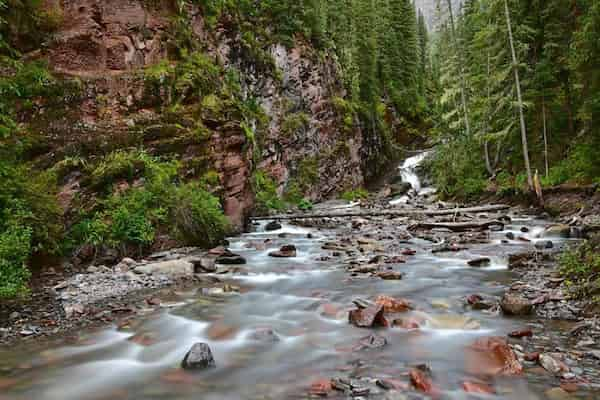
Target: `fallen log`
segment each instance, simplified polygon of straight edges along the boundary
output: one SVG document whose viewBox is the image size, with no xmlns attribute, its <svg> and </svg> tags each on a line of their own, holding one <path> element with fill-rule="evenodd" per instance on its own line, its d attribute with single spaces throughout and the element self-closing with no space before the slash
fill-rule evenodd
<svg viewBox="0 0 600 400">
<path fill-rule="evenodd" d="M 446 209 L 440 210 L 405 209 L 397 210 L 367 210 L 339 212 L 323 212 L 295 214 L 282 214 L 267 216 L 250 217 L 252 221 L 271 220 L 285 220 L 302 219 L 325 218 L 341 218 L 358 217 L 381 216 L 397 217 L 406 216 L 439 216 L 470 213 L 476 213 L 502 211 L 510 208 L 509 205 L 496 204 L 498 205 L 491 205 L 474 207 Z"/>
<path fill-rule="evenodd" d="M 488 229 L 492 226 L 499 226 L 504 227 L 504 225 L 501 221 L 493 220 L 488 220 L 486 221 L 479 221 L 438 223 L 430 223 L 424 222 L 411 225 L 407 228 L 410 231 L 418 230 L 420 229 L 429 230 L 439 228 L 443 228 L 448 229 L 454 232 L 461 232 L 471 230 L 483 230 Z"/>
</svg>

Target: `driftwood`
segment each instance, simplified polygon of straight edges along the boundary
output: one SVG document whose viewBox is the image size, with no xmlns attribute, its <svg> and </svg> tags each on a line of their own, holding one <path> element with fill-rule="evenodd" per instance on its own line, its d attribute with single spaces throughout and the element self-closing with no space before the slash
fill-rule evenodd
<svg viewBox="0 0 600 400">
<path fill-rule="evenodd" d="M 399 217 L 402 216 L 434 216 L 455 215 L 467 213 L 476 213 L 502 211 L 511 208 L 507 205 L 498 204 L 494 205 L 464 208 L 458 208 L 438 210 L 407 209 L 395 210 L 367 210 L 339 212 L 324 212 L 296 214 L 282 214 L 269 216 L 251 217 L 250 219 L 255 221 L 268 220 L 286 220 L 301 219 L 324 218 L 341 218 L 356 217 L 379 216 Z"/>
<path fill-rule="evenodd" d="M 487 220 L 485 221 L 454 222 L 442 223 L 420 223 L 414 224 L 408 227 L 408 230 L 431 229 L 441 228 L 448 229 L 454 232 L 459 232 L 471 230 L 483 230 L 488 229 L 492 226 L 499 226 L 503 227 L 504 225 L 501 221 L 493 220 Z"/>
</svg>

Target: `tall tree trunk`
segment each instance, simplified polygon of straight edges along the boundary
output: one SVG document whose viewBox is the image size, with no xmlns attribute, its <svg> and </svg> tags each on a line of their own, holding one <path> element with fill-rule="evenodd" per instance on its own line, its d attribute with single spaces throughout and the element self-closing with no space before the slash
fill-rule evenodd
<svg viewBox="0 0 600 400">
<path fill-rule="evenodd" d="M 530 163 L 528 147 L 526 127 L 524 113 L 524 109 L 522 97 L 518 66 L 518 61 L 516 55 L 511 24 L 508 0 L 504 0 L 507 26 L 512 57 L 515 80 L 520 121 L 522 145 L 529 190 L 533 190 L 534 186 L 533 178 Z"/>
<path fill-rule="evenodd" d="M 547 130 L 546 109 L 545 104 L 545 98 L 546 97 L 542 96 L 542 108 L 543 130 L 544 149 L 545 167 L 545 175 L 547 179 L 549 175 L 548 147 L 547 132 Z"/>
<path fill-rule="evenodd" d="M 466 85 L 464 67 L 464 63 L 462 57 L 462 53 L 459 48 L 455 29 L 451 0 L 447 0 L 449 15 L 450 20 L 451 24 L 452 35 L 455 51 L 458 56 L 460 67 L 460 76 L 461 86 L 460 84 L 461 97 L 466 133 L 469 138 L 470 136 L 470 127 L 469 116 L 466 97 Z"/>
</svg>

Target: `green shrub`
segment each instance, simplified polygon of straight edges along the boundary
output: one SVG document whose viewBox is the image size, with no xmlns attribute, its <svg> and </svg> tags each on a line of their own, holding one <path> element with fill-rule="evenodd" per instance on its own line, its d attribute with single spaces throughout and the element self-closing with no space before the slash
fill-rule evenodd
<svg viewBox="0 0 600 400">
<path fill-rule="evenodd" d="M 172 210 L 175 227 L 180 239 L 185 243 L 189 245 L 208 247 L 214 246 L 218 244 L 222 241 L 229 230 L 229 222 L 224 215 L 218 198 L 210 194 L 199 185 L 195 184 L 187 184 L 177 189 Z"/>
<path fill-rule="evenodd" d="M 12 297 L 27 293 L 27 282 L 31 273 L 27 268 L 26 263 L 30 256 L 32 251 L 32 230 L 30 227 L 22 226 L 18 218 L 9 217 L 9 214 L 13 214 L 15 210 L 8 210 L 4 213 L 3 218 L 10 218 L 9 221 L 5 222 L 2 231 L 0 231 L 0 298 Z"/>
<path fill-rule="evenodd" d="M 252 181 L 252 185 L 256 200 L 256 210 L 262 213 L 267 212 L 270 210 L 281 210 L 285 208 L 285 203 L 279 196 L 277 192 L 277 187 L 274 181 L 263 171 L 257 171 L 253 174 Z"/>
<path fill-rule="evenodd" d="M 309 116 L 303 112 L 299 112 L 286 115 L 281 125 L 281 129 L 282 133 L 286 136 L 291 136 L 304 129 L 307 127 L 310 120 Z"/>
<path fill-rule="evenodd" d="M 369 193 L 368 192 L 368 191 L 362 188 L 356 188 L 358 189 L 349 190 L 344 192 L 341 196 L 341 198 L 347 201 L 355 201 L 364 199 L 368 198 Z"/>
<path fill-rule="evenodd" d="M 571 293 L 577 297 L 584 297 L 590 295 L 594 296 L 594 301 L 598 302 L 600 299 L 600 235 L 598 234 L 591 238 L 566 250 L 561 256 L 559 261 L 561 274 L 566 278 L 566 283 L 572 288 Z"/>
<path fill-rule="evenodd" d="M 307 199 L 301 199 L 297 204 L 297 205 L 299 209 L 304 211 L 308 211 L 313 209 L 313 205 L 311 201 Z"/>
</svg>

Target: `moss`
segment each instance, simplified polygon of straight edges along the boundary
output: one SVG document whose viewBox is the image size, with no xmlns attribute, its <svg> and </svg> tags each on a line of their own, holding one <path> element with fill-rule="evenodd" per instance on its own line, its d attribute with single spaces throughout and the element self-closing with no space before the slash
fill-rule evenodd
<svg viewBox="0 0 600 400">
<path fill-rule="evenodd" d="M 357 189 L 348 190 L 344 192 L 341 196 L 341 198 L 347 201 L 355 201 L 364 199 L 368 198 L 369 193 L 368 192 L 368 191 L 362 188 L 355 188 Z"/>
<path fill-rule="evenodd" d="M 319 160 L 317 156 L 309 157 L 304 159 L 299 163 L 296 176 L 296 179 L 301 190 L 304 192 L 314 185 L 319 182 Z"/>
<path fill-rule="evenodd" d="M 573 246 L 562 254 L 559 261 L 561 274 L 565 277 L 567 285 L 570 287 L 570 292 L 574 297 L 591 299 L 596 303 L 600 303 L 600 235 L 598 233 L 582 243 Z"/>
<path fill-rule="evenodd" d="M 289 137 L 294 135 L 303 131 L 307 128 L 310 121 L 310 117 L 306 113 L 302 112 L 296 112 L 298 113 L 287 114 L 284 118 L 281 124 L 281 130 L 282 134 Z"/>
</svg>

